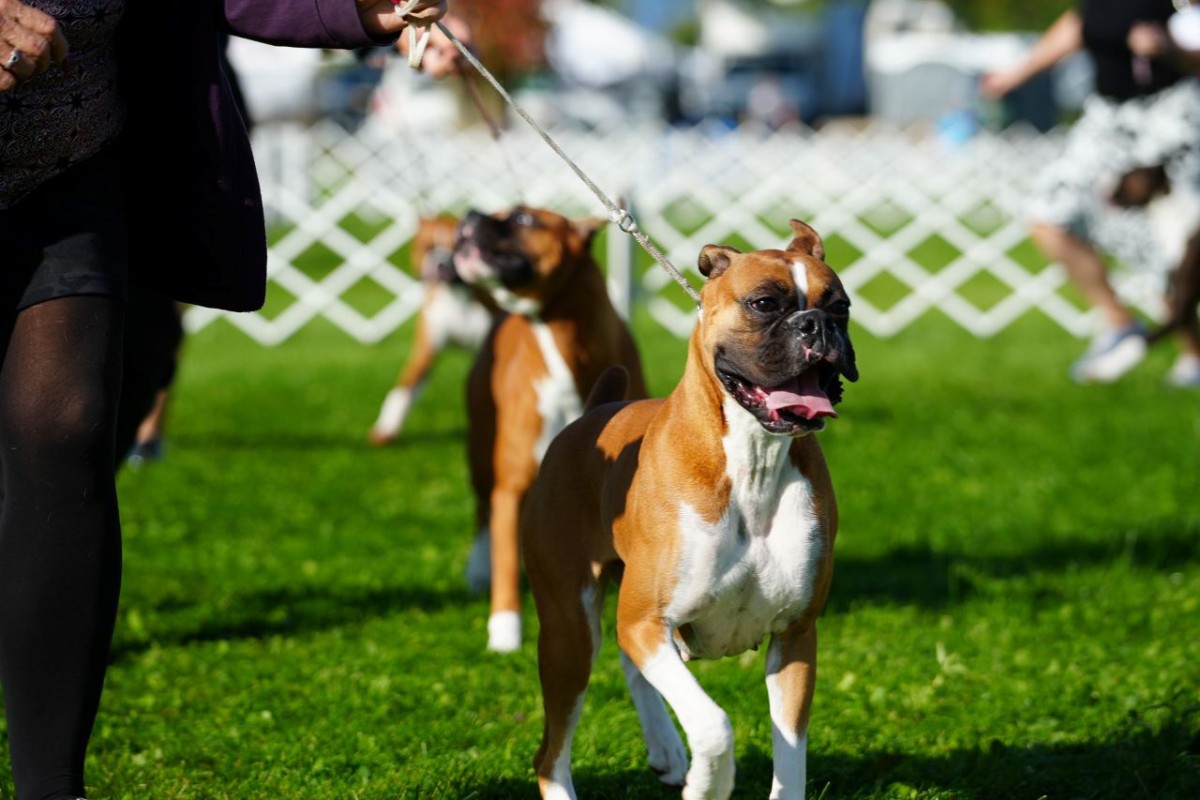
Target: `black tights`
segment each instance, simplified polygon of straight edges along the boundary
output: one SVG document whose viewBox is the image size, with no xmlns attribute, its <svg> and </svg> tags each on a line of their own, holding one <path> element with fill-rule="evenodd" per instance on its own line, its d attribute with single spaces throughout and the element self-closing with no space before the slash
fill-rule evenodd
<svg viewBox="0 0 1200 800">
<path fill-rule="evenodd" d="M 0 521 L 0 681 L 3 685 L 17 800 L 55 800 L 82 795 L 84 755 L 98 707 L 116 613 L 121 571 L 120 532 L 114 476 L 114 431 L 120 385 L 123 305 L 107 296 L 75 296 L 46 301 L 0 320 L 0 467 L 2 471 Z"/>
</svg>

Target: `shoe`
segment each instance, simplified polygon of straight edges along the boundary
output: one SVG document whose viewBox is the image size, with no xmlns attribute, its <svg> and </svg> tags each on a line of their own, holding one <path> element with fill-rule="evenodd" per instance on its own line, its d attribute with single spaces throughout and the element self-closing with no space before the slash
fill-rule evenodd
<svg viewBox="0 0 1200 800">
<path fill-rule="evenodd" d="M 1180 388 L 1200 388 L 1200 357 L 1189 353 L 1184 353 L 1179 356 L 1165 377 L 1165 383 L 1170 386 Z"/>
<path fill-rule="evenodd" d="M 1079 384 L 1110 383 L 1118 379 L 1142 361 L 1147 351 L 1144 326 L 1136 322 L 1123 328 L 1100 331 L 1084 354 L 1071 365 L 1070 372 L 1071 379 Z"/>
<path fill-rule="evenodd" d="M 156 438 L 140 444 L 135 444 L 130 450 L 126 458 L 127 465 L 134 470 L 139 469 L 149 463 L 161 460 L 165 455 L 165 447 L 162 440 Z"/>
</svg>

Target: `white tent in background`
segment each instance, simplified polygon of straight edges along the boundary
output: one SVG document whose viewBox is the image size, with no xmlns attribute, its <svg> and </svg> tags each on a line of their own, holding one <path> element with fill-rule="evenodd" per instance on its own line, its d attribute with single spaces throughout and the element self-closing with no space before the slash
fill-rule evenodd
<svg viewBox="0 0 1200 800">
<path fill-rule="evenodd" d="M 673 63 L 673 49 L 668 41 L 611 9 L 578 0 L 555 0 L 544 5 L 544 13 L 551 26 L 546 45 L 547 60 L 565 83 L 597 88 L 616 85 L 639 76 L 648 75 L 658 76 L 671 72 Z"/>
<path fill-rule="evenodd" d="M 238 76 L 250 117 L 256 124 L 279 120 L 310 119 L 318 112 L 315 81 L 322 62 L 322 52 L 315 49 L 276 46 L 231 36 L 227 52 L 228 59 Z"/>
</svg>

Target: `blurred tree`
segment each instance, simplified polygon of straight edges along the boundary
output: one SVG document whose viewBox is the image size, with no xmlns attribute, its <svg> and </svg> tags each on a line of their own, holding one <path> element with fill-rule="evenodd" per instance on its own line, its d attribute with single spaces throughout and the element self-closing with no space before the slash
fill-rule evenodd
<svg viewBox="0 0 1200 800">
<path fill-rule="evenodd" d="M 470 27 L 477 51 L 483 63 L 504 83 L 538 70 L 545 65 L 545 38 L 548 25 L 541 14 L 539 0 L 454 0 L 451 11 L 462 18 Z"/>
<path fill-rule="evenodd" d="M 1003 30 L 1042 31 L 1066 10 L 1076 5 L 1074 0 L 945 0 L 967 27 L 973 30 Z"/>
<path fill-rule="evenodd" d="M 992 30 L 1040 31 L 1044 29 L 1064 11 L 1075 5 L 1075 0 L 941 0 L 951 7 L 967 28 L 974 30 Z M 853 3 L 866 4 L 869 0 L 728 0 L 736 4 L 751 7 L 757 6 L 799 13 L 814 13 L 833 3 Z M 615 0 L 593 0 L 618 7 L 623 4 Z"/>
</svg>

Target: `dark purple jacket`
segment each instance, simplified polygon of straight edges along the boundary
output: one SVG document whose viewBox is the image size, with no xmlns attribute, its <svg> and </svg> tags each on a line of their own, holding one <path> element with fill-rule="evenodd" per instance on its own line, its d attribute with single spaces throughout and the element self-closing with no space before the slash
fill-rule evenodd
<svg viewBox="0 0 1200 800">
<path fill-rule="evenodd" d="M 131 277 L 135 283 L 156 287 L 179 301 L 238 311 L 258 310 L 265 299 L 266 243 L 262 201 L 248 137 L 220 62 L 218 34 L 222 31 L 270 43 L 311 47 L 352 48 L 380 44 L 363 31 L 353 0 L 128 0 L 117 43 L 120 62 L 119 79 L 129 112 L 119 149 L 130 223 Z"/>
</svg>

